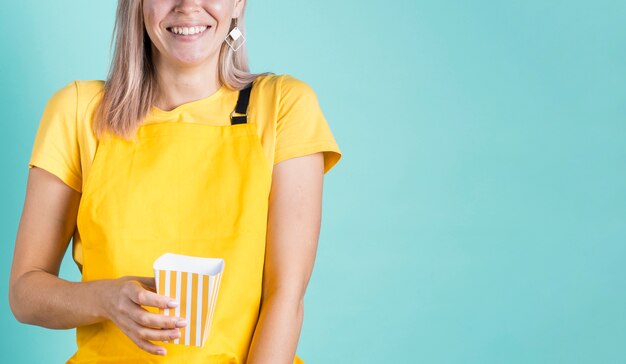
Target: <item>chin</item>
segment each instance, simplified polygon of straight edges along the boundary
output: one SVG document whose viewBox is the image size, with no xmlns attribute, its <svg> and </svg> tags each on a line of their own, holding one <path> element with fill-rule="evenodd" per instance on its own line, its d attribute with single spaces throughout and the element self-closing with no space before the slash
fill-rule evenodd
<svg viewBox="0 0 626 364">
<path fill-rule="evenodd" d="M 171 59 L 178 64 L 182 66 L 196 66 L 208 62 L 210 58 L 208 55 L 171 55 Z"/>
</svg>

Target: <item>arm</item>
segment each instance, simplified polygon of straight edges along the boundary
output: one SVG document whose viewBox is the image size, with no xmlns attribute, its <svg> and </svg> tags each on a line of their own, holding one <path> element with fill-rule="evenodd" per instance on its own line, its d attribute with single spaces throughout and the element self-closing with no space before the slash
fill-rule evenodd
<svg viewBox="0 0 626 364">
<path fill-rule="evenodd" d="M 312 271 L 316 253 L 320 229 L 324 162 L 322 152 L 282 161 L 274 167 L 272 184 L 269 203 L 268 224 L 261 310 L 248 355 L 248 364 L 293 364 L 302 324 L 304 311 L 303 301 L 306 288 Z"/>
<path fill-rule="evenodd" d="M 29 172 L 25 203 L 18 230 L 9 286 L 9 301 L 12 312 L 19 322 L 54 329 L 67 329 L 107 320 L 111 320 L 143 350 L 155 354 L 162 348 L 147 340 L 170 340 L 180 334 L 178 328 L 186 325 L 177 323 L 177 318 L 154 314 L 144 309 L 139 305 L 167 308 L 170 298 L 155 294 L 154 277 L 141 277 L 127 276 L 116 279 L 106 279 L 83 282 L 71 282 L 58 277 L 61 262 L 76 227 L 76 220 L 81 194 L 68 186 L 56 176 L 41 168 L 33 167 Z"/>
<path fill-rule="evenodd" d="M 58 277 L 61 262 L 76 227 L 76 218 L 81 194 L 69 187 L 54 175 L 41 168 L 33 167 L 29 172 L 25 202 L 17 234 L 9 285 L 9 304 L 14 315 L 19 322 L 55 329 L 67 329 L 96 322 L 104 318 L 98 304 L 98 289 L 101 282 L 71 282 Z"/>
</svg>

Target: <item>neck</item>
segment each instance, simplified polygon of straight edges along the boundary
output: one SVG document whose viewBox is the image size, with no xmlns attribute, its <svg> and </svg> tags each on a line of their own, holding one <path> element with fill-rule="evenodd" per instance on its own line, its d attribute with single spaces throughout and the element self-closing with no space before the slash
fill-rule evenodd
<svg viewBox="0 0 626 364">
<path fill-rule="evenodd" d="M 158 108 L 168 111 L 173 109 L 185 103 L 201 99 L 209 96 L 216 92 L 221 86 L 218 76 L 217 63 L 217 57 L 213 57 L 208 61 L 204 63 L 192 66 L 184 66 L 167 62 L 158 56 L 155 63 L 156 68 L 158 87 L 158 93 L 155 104 Z"/>
</svg>

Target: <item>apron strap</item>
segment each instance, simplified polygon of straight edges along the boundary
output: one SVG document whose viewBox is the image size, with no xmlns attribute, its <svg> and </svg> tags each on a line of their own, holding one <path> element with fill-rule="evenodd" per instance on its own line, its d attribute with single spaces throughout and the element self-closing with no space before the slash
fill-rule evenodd
<svg viewBox="0 0 626 364">
<path fill-rule="evenodd" d="M 250 95 L 253 84 L 251 81 L 247 86 L 239 91 L 237 103 L 235 109 L 231 114 L 231 125 L 242 124 L 247 123 L 247 110 L 249 102 Z M 243 114 L 243 116 L 233 116 L 234 113 Z"/>
</svg>

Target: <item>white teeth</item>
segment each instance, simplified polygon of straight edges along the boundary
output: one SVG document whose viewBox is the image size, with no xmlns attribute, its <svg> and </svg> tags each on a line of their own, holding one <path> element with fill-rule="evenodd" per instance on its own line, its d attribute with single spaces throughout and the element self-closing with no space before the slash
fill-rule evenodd
<svg viewBox="0 0 626 364">
<path fill-rule="evenodd" d="M 175 34 L 190 35 L 191 35 L 204 32 L 207 28 L 207 26 L 196 26 L 192 27 L 174 27 L 170 28 L 170 31 Z"/>
</svg>

